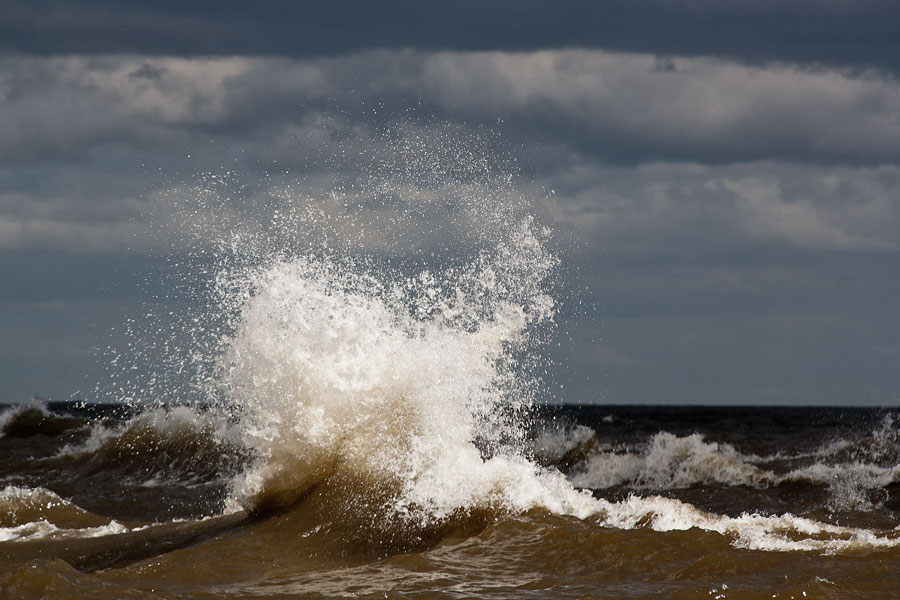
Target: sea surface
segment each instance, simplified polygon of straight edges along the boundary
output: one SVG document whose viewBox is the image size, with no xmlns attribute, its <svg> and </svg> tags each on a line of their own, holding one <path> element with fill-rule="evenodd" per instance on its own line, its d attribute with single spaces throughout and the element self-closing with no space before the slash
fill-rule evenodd
<svg viewBox="0 0 900 600">
<path fill-rule="evenodd" d="M 24 598 L 896 598 L 900 593 L 900 416 L 898 409 L 847 408 L 565 406 L 533 408 L 518 414 L 523 432 L 518 454 L 497 453 L 477 442 L 468 448 L 474 456 L 449 456 L 436 475 L 444 481 L 401 482 L 326 461 L 308 481 L 277 482 L 266 501 L 249 508 L 233 501 L 250 473 L 258 473 L 259 457 L 239 436 L 240 416 L 202 408 L 32 402 L 0 409 L 0 598 Z M 417 483 L 444 498 L 422 493 L 412 502 Z"/>
</svg>

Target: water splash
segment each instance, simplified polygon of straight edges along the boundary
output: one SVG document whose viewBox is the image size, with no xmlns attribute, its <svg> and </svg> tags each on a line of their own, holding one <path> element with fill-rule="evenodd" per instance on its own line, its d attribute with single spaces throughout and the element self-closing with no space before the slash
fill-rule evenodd
<svg viewBox="0 0 900 600">
<path fill-rule="evenodd" d="M 472 505 L 480 495 L 461 491 L 459 472 L 481 468 L 514 453 L 522 432 L 515 416 L 531 404 L 529 377 L 517 370 L 517 354 L 529 345 L 529 329 L 552 318 L 553 302 L 540 285 L 554 267 L 554 259 L 544 252 L 532 219 L 511 225 L 508 235 L 492 254 L 483 254 L 466 269 L 404 277 L 396 272 L 374 271 L 355 261 L 301 257 L 279 260 L 244 274 L 244 302 L 218 368 L 221 395 L 241 410 L 246 444 L 260 452 L 260 464 L 238 485 L 240 502 L 283 504 L 335 473 L 399 491 L 393 499 L 397 513 L 444 516 L 453 509 Z"/>
<path fill-rule="evenodd" d="M 147 341 L 147 349 L 132 354 L 131 367 L 152 354 L 162 355 L 162 366 L 142 381 L 127 375 L 120 380 L 123 397 L 165 404 L 197 400 L 234 424 L 250 462 L 233 480 L 226 510 L 283 510 L 312 496 L 331 523 L 351 515 L 376 538 L 389 529 L 428 530 L 462 515 L 520 513 L 533 509 L 593 519 L 600 525 L 628 528 L 647 526 L 662 530 L 698 528 L 730 536 L 743 548 L 828 550 L 830 545 L 779 545 L 748 538 L 743 532 L 774 533 L 786 528 L 805 539 L 825 535 L 840 541 L 859 532 L 848 529 L 827 530 L 788 515 L 721 517 L 657 497 L 610 503 L 578 490 L 558 471 L 529 460 L 523 419 L 541 389 L 540 344 L 556 310 L 552 289 L 558 261 L 548 247 L 549 234 L 529 213 L 527 200 L 517 195 L 509 171 L 495 171 L 492 161 L 466 148 L 466 140 L 393 131 L 388 135 L 367 133 L 375 143 L 364 169 L 330 178 L 329 188 L 321 188 L 322 176 L 288 182 L 286 175 L 267 176 L 264 185 L 244 186 L 236 173 L 208 174 L 195 184 L 175 187 L 161 198 L 180 253 L 171 266 L 181 279 L 171 289 L 186 296 L 184 311 L 170 310 L 164 326 L 150 325 L 134 336 Z M 708 470 L 747 482 L 760 476 L 730 451 L 693 437 L 660 436 L 637 472 L 654 485 L 704 481 Z M 186 373 L 187 386 L 173 385 L 172 373 Z M 897 544 L 896 538 L 878 538 L 870 546 Z M 675 456 L 691 459 L 685 472 Z"/>
<path fill-rule="evenodd" d="M 117 364 L 119 398 L 145 404 L 203 403 L 238 423 L 242 443 L 255 460 L 235 481 L 230 507 L 253 510 L 288 507 L 318 486 L 339 486 L 371 506 L 364 511 L 410 522 L 440 521 L 456 511 L 488 506 L 530 508 L 544 491 L 535 481 L 553 476 L 523 458 L 523 417 L 541 392 L 542 342 L 557 310 L 551 291 L 559 262 L 549 247 L 549 232 L 530 215 L 529 201 L 516 192 L 515 169 L 490 135 L 473 135 L 451 127 L 394 126 L 353 132 L 356 138 L 338 142 L 316 171 L 300 174 L 266 173 L 261 182 L 230 172 L 201 174 L 194 182 L 173 185 L 156 195 L 162 234 L 172 241 L 171 271 L 176 274 L 147 318 L 131 323 L 129 357 Z M 535 487 L 518 495 L 506 491 L 515 484 Z M 173 297 L 184 299 L 181 310 L 166 309 Z M 155 355 L 157 369 L 142 368 Z M 573 498 L 582 496 L 564 484 Z"/>
</svg>

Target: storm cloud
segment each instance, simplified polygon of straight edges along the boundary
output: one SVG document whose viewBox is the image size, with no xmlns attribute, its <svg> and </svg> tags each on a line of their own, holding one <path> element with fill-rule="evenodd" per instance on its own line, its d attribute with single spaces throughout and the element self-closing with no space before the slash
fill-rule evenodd
<svg viewBox="0 0 900 600">
<path fill-rule="evenodd" d="M 368 252 L 392 250 L 364 224 L 392 222 L 352 186 L 393 172 L 378 161 L 392 152 L 385 131 L 456 153 L 466 139 L 484 156 L 512 158 L 491 167 L 497 175 L 509 174 L 507 192 L 528 200 L 540 220 L 552 228 L 565 271 L 555 382 L 565 385 L 556 400 L 586 402 L 892 403 L 900 391 L 897 295 L 900 258 L 900 14 L 890 2 L 686 3 L 659 0 L 638 10 L 632 2 L 567 3 L 550 10 L 536 3 L 460 3 L 439 7 L 419 3 L 270 5 L 153 3 L 88 3 L 82 8 L 12 2 L 0 19 L 0 322 L 4 366 L 0 372 L 0 400 L 15 400 L 35 390 L 59 398 L 84 390 L 93 347 L 115 342 L 120 323 L 161 292 L 148 283 L 147 262 L 185 249 L 205 221 L 191 218 L 184 204 L 220 174 L 241 182 L 229 216 L 264 227 L 269 208 L 291 202 L 347 219 L 346 235 Z M 466 240 L 450 214 L 441 229 L 425 207 L 420 220 L 403 222 L 422 244 Z M 391 192 L 427 207 L 451 192 L 405 177 Z"/>
<path fill-rule="evenodd" d="M 45 0 L 10 0 L 0 16 L 0 50 L 40 54 L 91 54 L 126 53 L 194 56 L 213 55 L 263 55 L 300 57 L 346 55 L 368 50 L 408 48 L 427 51 L 526 51 L 579 47 L 670 56 L 719 56 L 742 62 L 773 61 L 871 67 L 895 70 L 900 66 L 897 49 L 900 26 L 900 8 L 889 0 L 803 0 L 787 3 L 774 0 L 735 1 L 701 0 L 651 0 L 638 3 L 627 0 L 566 0 L 550 4 L 536 0 L 486 2 L 470 0 L 439 4 L 402 0 L 373 3 L 362 0 L 319 0 L 290 4 L 273 0 L 256 1 L 251 9 L 240 1 L 157 2 L 90 0 L 73 5 Z"/>
</svg>

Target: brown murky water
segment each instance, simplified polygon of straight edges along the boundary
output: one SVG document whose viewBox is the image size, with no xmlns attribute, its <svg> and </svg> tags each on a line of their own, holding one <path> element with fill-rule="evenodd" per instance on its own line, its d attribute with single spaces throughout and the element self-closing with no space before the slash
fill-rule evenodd
<svg viewBox="0 0 900 600">
<path fill-rule="evenodd" d="M 529 420 L 528 444 L 518 462 L 498 463 L 515 482 L 494 478 L 479 501 L 425 518 L 405 516 L 396 510 L 397 490 L 332 466 L 288 503 L 262 504 L 249 512 L 229 502 L 237 480 L 254 464 L 254 458 L 236 441 L 218 433 L 209 414 L 187 409 L 126 412 L 122 407 L 36 405 L 5 409 L 0 451 L 0 598 L 519 598 L 900 598 L 900 434 L 891 411 L 869 409 L 671 408 L 569 407 L 536 411 Z M 529 463 L 532 480 L 516 470 Z M 525 502 L 529 486 L 544 486 Z M 499 459 L 484 455 L 485 465 Z"/>
</svg>

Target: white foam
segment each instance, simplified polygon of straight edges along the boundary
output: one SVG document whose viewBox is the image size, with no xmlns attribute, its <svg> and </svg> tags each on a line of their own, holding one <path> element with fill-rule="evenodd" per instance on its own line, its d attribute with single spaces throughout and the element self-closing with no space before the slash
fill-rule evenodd
<svg viewBox="0 0 900 600">
<path fill-rule="evenodd" d="M 780 478 L 779 481 L 806 481 L 829 486 L 831 507 L 837 509 L 851 509 L 864 510 L 872 507 L 867 493 L 873 490 L 878 490 L 900 479 L 900 465 L 889 467 L 881 467 L 876 465 L 858 462 L 854 463 L 832 464 L 816 463 L 807 467 L 794 470 Z"/>
<path fill-rule="evenodd" d="M 548 462 L 558 461 L 571 451 L 591 443 L 595 435 L 594 429 L 583 425 L 566 426 L 546 428 L 538 431 L 533 443 L 534 447 L 534 452 Z"/>
<path fill-rule="evenodd" d="M 3 437 L 5 434 L 5 429 L 7 425 L 21 410 L 20 406 L 12 406 L 0 412 L 0 437 Z"/>
<path fill-rule="evenodd" d="M 88 437 L 85 441 L 75 444 L 65 444 L 57 453 L 57 457 L 78 455 L 85 453 L 91 453 L 95 452 L 112 439 L 121 433 L 124 428 L 110 428 L 100 420 L 92 424 Z"/>
<path fill-rule="evenodd" d="M 48 521 L 42 519 L 17 526 L 4 528 L 0 528 L 0 542 L 7 541 L 29 541 L 39 539 L 50 539 L 93 538 L 124 533 L 134 531 L 114 520 L 105 525 L 94 527 L 71 529 L 60 528 Z"/>
<path fill-rule="evenodd" d="M 746 513 L 736 517 L 728 517 L 702 511 L 689 504 L 657 496 L 647 498 L 634 496 L 618 503 L 599 501 L 603 506 L 597 516 L 599 523 L 608 526 L 626 529 L 645 527 L 661 532 L 696 528 L 730 537 L 732 545 L 741 548 L 769 551 L 811 551 L 829 553 L 900 546 L 900 531 L 876 532 L 871 530 L 836 526 L 789 514 L 770 516 Z"/>
<path fill-rule="evenodd" d="M 870 437 L 871 442 L 854 452 L 855 444 L 844 440 L 833 441 L 815 451 L 799 455 L 770 457 L 742 454 L 730 445 L 708 442 L 699 434 L 681 437 L 665 432 L 656 433 L 643 448 L 630 450 L 603 448 L 595 444 L 569 475 L 570 481 L 579 488 L 600 489 L 622 486 L 641 491 L 681 489 L 699 485 L 719 485 L 763 488 L 797 482 L 828 486 L 830 495 L 829 508 L 836 510 L 863 510 L 872 508 L 872 493 L 900 480 L 900 465 L 884 464 L 896 447 L 892 420 L 886 420 Z M 578 446 L 588 446 L 593 430 L 579 426 L 573 429 L 544 431 L 537 438 L 538 455 L 548 455 L 557 459 Z M 816 462 L 780 474 L 758 466 L 776 460 L 801 460 Z M 836 455 L 863 456 L 854 462 L 834 462 Z"/>
</svg>

